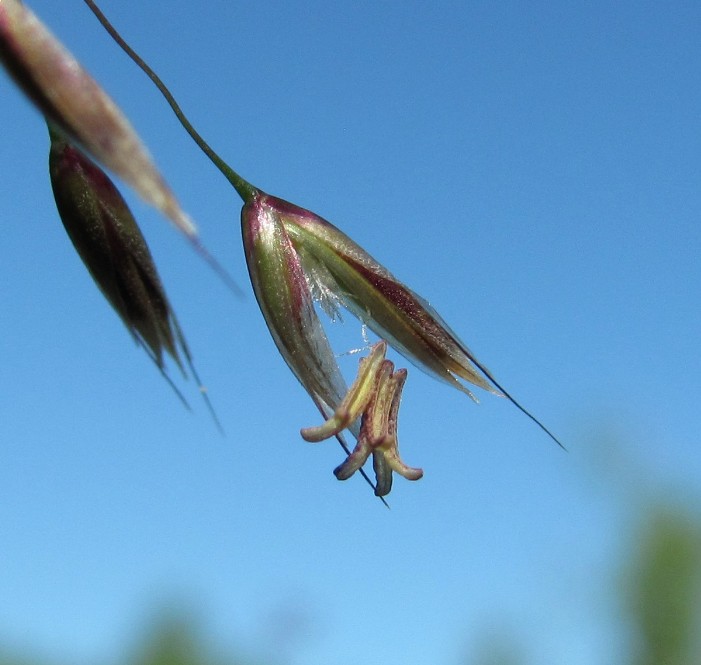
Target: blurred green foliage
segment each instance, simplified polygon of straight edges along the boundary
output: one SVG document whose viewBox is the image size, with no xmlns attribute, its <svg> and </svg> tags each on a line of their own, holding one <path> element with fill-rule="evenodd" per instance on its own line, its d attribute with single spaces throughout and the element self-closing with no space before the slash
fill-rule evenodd
<svg viewBox="0 0 701 665">
<path fill-rule="evenodd" d="M 184 615 L 179 615 L 168 612 L 162 615 L 150 628 L 144 637 L 130 655 L 104 661 L 106 665 L 254 665 L 251 661 L 231 654 L 216 654 L 199 633 L 195 623 Z M 0 665 L 62 665 L 20 657 L 0 654 Z"/>
<path fill-rule="evenodd" d="M 183 618 L 172 616 L 160 621 L 133 658 L 129 659 L 129 665 L 238 665 L 243 662 L 234 658 L 218 659 L 212 655 L 194 628 L 191 622 Z"/>
<path fill-rule="evenodd" d="M 628 651 L 622 662 L 631 665 L 701 665 L 701 518 L 682 506 L 654 505 L 641 510 L 640 527 L 634 531 L 624 560 L 617 565 L 623 579 L 619 601 L 624 615 L 620 631 L 630 630 L 631 639 L 627 641 Z M 106 661 L 106 665 L 251 665 L 251 660 L 232 653 L 216 653 L 198 631 L 195 623 L 184 615 L 166 613 L 160 617 L 128 656 Z M 520 665 L 529 661 L 508 634 L 475 636 L 478 648 L 466 661 L 471 665 Z M 0 651 L 0 665 L 61 665 L 22 656 L 3 655 Z M 538 645 L 529 645 L 529 650 L 537 654 Z"/>
<path fill-rule="evenodd" d="M 507 636 L 505 636 L 500 639 L 494 638 L 490 638 L 479 645 L 476 651 L 476 655 L 468 661 L 471 665 L 523 665 L 526 661 L 518 646 L 510 642 Z"/>
<path fill-rule="evenodd" d="M 701 542 L 701 524 L 683 510 L 664 507 L 650 511 L 639 534 L 630 566 L 625 574 L 625 609 L 634 630 L 634 651 L 630 659 L 631 665 L 699 665 L 701 661 Z"/>
</svg>

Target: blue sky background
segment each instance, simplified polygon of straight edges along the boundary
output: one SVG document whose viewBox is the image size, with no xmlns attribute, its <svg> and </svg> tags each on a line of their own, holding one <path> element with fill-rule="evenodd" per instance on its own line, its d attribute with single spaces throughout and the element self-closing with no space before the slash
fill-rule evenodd
<svg viewBox="0 0 701 665">
<path fill-rule="evenodd" d="M 343 229 L 434 306 L 508 389 L 560 436 L 570 450 L 565 454 L 507 402 L 485 395 L 480 406 L 410 367 L 399 427 L 404 460 L 426 471 L 418 484 L 396 479 L 387 512 L 358 477 L 339 484 L 330 472 L 344 457 L 337 444 L 306 445 L 297 431 L 320 420 L 311 402 L 278 356 L 250 291 L 241 248 L 238 196 L 188 139 L 155 89 L 105 34 L 82 2 L 34 1 L 31 5 L 115 98 L 136 125 L 208 245 L 248 293 L 243 300 L 232 295 L 159 215 L 128 193 L 228 436 L 220 437 L 188 383 L 194 414 L 183 409 L 91 282 L 57 219 L 46 168 L 48 139 L 41 119 L 4 76 L 0 77 L 2 254 L 0 277 L 4 316 L 0 347 L 4 388 L 0 405 L 0 641 L 78 663 L 118 652 L 150 612 L 171 602 L 192 607 L 216 642 L 282 662 L 322 665 L 460 663 L 491 635 L 509 634 L 540 664 L 614 664 L 628 637 L 610 596 L 640 500 L 660 492 L 698 511 L 701 496 L 699 310 L 701 227 L 701 55 L 698 2 L 456 3 L 121 2 L 104 0 L 102 9 L 168 84 L 202 134 L 243 175 L 265 190 L 312 209 Z M 363 345 L 359 325 L 349 316 L 332 330 L 339 352 Z M 350 378 L 357 359 L 344 359 Z"/>
</svg>

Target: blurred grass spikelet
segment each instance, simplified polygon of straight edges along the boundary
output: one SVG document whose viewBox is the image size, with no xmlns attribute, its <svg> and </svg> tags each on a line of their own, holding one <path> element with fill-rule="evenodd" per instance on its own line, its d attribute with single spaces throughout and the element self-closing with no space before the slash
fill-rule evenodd
<svg viewBox="0 0 701 665">
<path fill-rule="evenodd" d="M 58 131 L 50 128 L 51 144 L 49 158 L 50 179 L 59 216 L 76 250 L 99 288 L 138 344 L 143 347 L 160 371 L 182 400 L 187 403 L 168 375 L 165 363 L 165 355 L 170 356 L 184 374 L 188 368 L 199 383 L 186 341 L 167 297 L 148 246 L 127 204 L 109 177 L 95 164 Z"/>
<path fill-rule="evenodd" d="M 73 56 L 32 12 L 18 0 L 0 0 L 0 61 L 18 86 L 50 122 L 93 158 L 128 183 L 144 200 L 158 209 L 174 223 L 177 228 L 192 239 L 197 235 L 195 226 L 183 210 L 153 162 L 147 150 L 130 123 L 116 104 Z"/>
</svg>

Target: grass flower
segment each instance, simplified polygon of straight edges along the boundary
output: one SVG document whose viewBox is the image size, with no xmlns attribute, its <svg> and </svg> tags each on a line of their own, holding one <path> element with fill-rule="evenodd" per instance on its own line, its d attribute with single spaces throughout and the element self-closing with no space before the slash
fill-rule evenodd
<svg viewBox="0 0 701 665">
<path fill-rule="evenodd" d="M 424 472 L 404 465 L 398 454 L 397 417 L 407 370 L 395 370 L 392 362 L 384 358 L 388 345 L 432 376 L 476 399 L 470 388 L 474 386 L 507 398 L 560 446 L 558 438 L 509 394 L 425 300 L 394 277 L 390 272 L 348 236 L 315 213 L 265 193 L 241 177 L 206 142 L 189 121 L 164 83 L 121 37 L 92 0 L 85 0 L 107 31 L 159 89 L 190 136 L 235 189 L 244 202 L 241 217 L 244 249 L 252 287 L 269 331 L 285 362 L 315 402 L 326 422 L 300 431 L 307 441 L 316 442 L 335 436 L 349 456 L 334 472 L 337 478 L 344 480 L 359 470 L 367 480 L 362 466 L 372 454 L 377 484 L 370 483 L 379 497 L 390 492 L 392 471 L 416 481 Z M 317 303 L 329 313 L 341 305 L 350 311 L 381 338 L 361 362 L 357 378 L 348 389 L 315 308 Z M 347 428 L 358 443 L 351 452 L 342 435 Z"/>
<path fill-rule="evenodd" d="M 375 493 L 382 497 L 391 489 L 391 472 L 395 471 L 412 481 L 421 478 L 422 471 L 405 466 L 399 457 L 396 433 L 398 409 L 407 370 L 395 372 L 393 364 L 384 358 L 387 343 L 426 372 L 475 398 L 467 383 L 508 398 L 551 436 L 556 438 L 500 386 L 490 373 L 455 335 L 428 303 L 395 278 L 391 273 L 340 230 L 316 214 L 278 198 L 258 191 L 245 203 L 242 214 L 242 230 L 249 271 L 255 294 L 273 339 L 288 365 L 311 396 L 327 420 L 321 427 L 301 430 L 306 441 L 317 441 L 338 435 L 348 428 L 358 441 L 356 448 L 335 472 L 339 479 L 349 478 L 372 454 L 376 480 Z M 340 304 L 353 313 L 383 340 L 361 364 L 358 377 L 350 389 L 346 388 L 326 335 L 317 316 L 315 301 L 330 309 Z"/>
</svg>

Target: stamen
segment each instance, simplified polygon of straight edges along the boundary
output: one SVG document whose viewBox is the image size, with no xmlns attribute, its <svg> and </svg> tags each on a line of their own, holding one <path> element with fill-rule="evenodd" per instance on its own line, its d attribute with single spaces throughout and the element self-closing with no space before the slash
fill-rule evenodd
<svg viewBox="0 0 701 665">
<path fill-rule="evenodd" d="M 347 480 L 365 464 L 369 457 L 373 455 L 373 466 L 376 478 L 375 494 L 381 498 L 391 491 L 393 470 L 409 480 L 417 480 L 423 476 L 423 470 L 405 465 L 399 457 L 397 435 L 397 422 L 402 390 L 407 376 L 405 368 L 394 372 L 394 363 L 385 359 L 386 342 L 382 341 L 372 347 L 370 356 L 361 359 L 358 376 L 332 417 L 319 427 L 306 428 L 300 431 L 305 441 L 316 442 L 334 436 L 361 417 L 361 423 L 356 446 L 343 463 L 333 471 L 338 480 Z"/>
<path fill-rule="evenodd" d="M 377 374 L 382 365 L 387 347 L 386 342 L 382 341 L 374 346 L 369 356 L 360 360 L 358 376 L 332 417 L 318 427 L 303 428 L 300 432 L 302 437 L 309 442 L 319 442 L 337 434 L 348 427 L 361 416 L 372 399 L 375 388 Z"/>
</svg>

